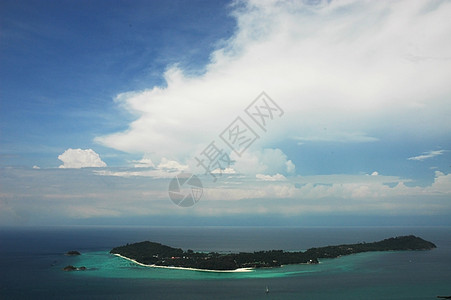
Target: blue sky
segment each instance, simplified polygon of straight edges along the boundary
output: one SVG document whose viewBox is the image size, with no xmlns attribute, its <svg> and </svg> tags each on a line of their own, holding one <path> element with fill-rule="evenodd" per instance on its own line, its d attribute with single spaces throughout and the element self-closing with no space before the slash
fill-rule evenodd
<svg viewBox="0 0 451 300">
<path fill-rule="evenodd" d="M 451 212 L 451 85 L 451 4 L 447 1 L 333 1 L 329 2 L 237 1 L 2 1 L 0 5 L 0 224 L 161 224 L 174 221 L 189 224 L 275 224 L 282 225 L 305 224 L 328 225 L 353 220 L 374 224 L 383 219 L 421 220 L 425 223 L 444 222 Z M 172 203 L 167 192 L 169 181 L 181 171 L 198 174 L 205 188 L 203 198 L 192 208 L 180 208 Z M 241 117 L 260 137 L 240 155 L 233 153 L 219 136 L 237 117 Z M 263 91 L 283 110 L 283 115 L 274 117 L 263 131 L 244 111 Z M 215 182 L 195 161 L 213 140 L 235 162 L 213 172 L 220 179 Z"/>
</svg>

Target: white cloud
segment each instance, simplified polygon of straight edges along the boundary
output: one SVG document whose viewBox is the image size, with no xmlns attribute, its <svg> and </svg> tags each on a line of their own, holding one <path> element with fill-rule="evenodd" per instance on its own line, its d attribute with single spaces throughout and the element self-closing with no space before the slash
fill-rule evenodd
<svg viewBox="0 0 451 300">
<path fill-rule="evenodd" d="M 105 176 L 128 177 L 141 177 L 164 178 L 170 178 L 183 171 L 187 170 L 190 166 L 181 164 L 178 162 L 173 160 L 169 160 L 166 158 L 162 158 L 160 162 L 157 166 L 145 155 L 141 160 L 135 161 L 134 168 L 124 168 L 95 171 L 94 170 L 95 174 Z"/>
<path fill-rule="evenodd" d="M 252 177 L 232 174 L 214 184 L 210 184 L 203 178 L 205 196 L 191 210 L 180 210 L 168 199 L 167 188 L 171 177 L 150 179 L 145 177 L 107 176 L 95 176 L 99 172 L 112 170 L 72 169 L 68 170 L 50 169 L 43 173 L 30 169 L 3 168 L 0 174 L 0 219 L 3 224 L 14 221 L 23 224 L 25 218 L 30 221 L 43 220 L 48 223 L 61 218 L 83 218 L 113 216 L 119 217 L 128 216 L 184 214 L 189 217 L 198 216 L 214 216 L 232 214 L 285 214 L 297 215 L 318 212 L 336 212 L 380 214 L 413 214 L 418 215 L 437 214 L 441 215 L 451 212 L 451 175 L 436 171 L 433 184 L 425 187 L 403 184 L 409 180 L 392 176 L 346 175 L 340 174 L 332 175 L 287 177 L 282 181 L 262 181 L 273 177 L 282 179 L 282 175 L 269 176 L 261 175 Z M 158 170 L 134 169 L 141 172 Z"/>
<path fill-rule="evenodd" d="M 433 184 L 425 189 L 424 193 L 431 194 L 442 194 L 451 195 L 451 174 L 443 174 L 445 173 L 439 171 L 435 171 L 435 178 Z"/>
<path fill-rule="evenodd" d="M 287 156 L 282 150 L 278 149 L 269 148 L 265 148 L 260 151 L 248 151 L 244 153 L 241 157 L 237 157 L 236 155 L 232 155 L 232 160 L 236 162 L 233 164 L 233 168 L 236 172 L 244 174 L 261 174 L 263 173 L 272 175 L 277 173 L 286 174 L 293 174 L 295 170 L 295 166 L 293 162 L 287 158 Z"/>
<path fill-rule="evenodd" d="M 448 151 L 446 150 L 433 150 L 431 151 L 425 152 L 421 155 L 416 156 L 408 158 L 408 160 L 415 160 L 420 161 L 438 156 L 443 154 Z"/>
<path fill-rule="evenodd" d="M 144 155 L 144 157 L 140 160 L 136 161 L 132 161 L 135 163 L 134 166 L 136 168 L 155 168 L 155 166 L 153 162 L 149 156 L 148 155 Z"/>
<path fill-rule="evenodd" d="M 433 185 L 425 187 L 416 186 L 410 187 L 403 183 L 410 181 L 401 178 L 381 175 L 376 176 L 360 175 L 334 175 L 299 177 L 295 179 L 289 178 L 284 181 L 275 181 L 269 176 L 260 174 L 256 176 L 259 180 L 252 182 L 247 181 L 245 186 L 231 185 L 227 188 L 213 186 L 205 191 L 205 202 L 209 201 L 208 206 L 211 212 L 215 210 L 216 203 L 223 202 L 230 203 L 223 207 L 235 208 L 230 213 L 245 212 L 264 213 L 264 212 L 293 214 L 317 212 L 340 212 L 391 213 L 414 213 L 423 214 L 436 213 L 441 214 L 445 211 L 450 211 L 449 195 L 451 195 L 451 175 L 437 172 Z M 245 206 L 250 199 L 259 200 L 252 206 Z M 295 186 L 292 181 L 303 182 L 301 186 Z M 259 212 L 259 205 L 263 205 L 265 211 Z M 395 185 L 389 185 L 385 183 L 395 183 Z"/>
<path fill-rule="evenodd" d="M 76 149 L 69 148 L 65 152 L 58 156 L 58 159 L 62 161 L 64 165 L 60 165 L 59 168 L 75 168 L 96 167 L 107 167 L 106 163 L 102 161 L 99 155 L 91 149 L 85 149 L 87 150 L 80 149 Z"/>
<path fill-rule="evenodd" d="M 125 177 L 123 178 L 136 177 L 150 177 L 156 179 L 167 178 L 171 178 L 180 172 L 174 170 L 172 171 L 168 170 L 154 169 L 146 169 L 140 168 L 142 169 L 135 169 L 129 170 L 130 169 L 123 170 L 119 169 L 119 170 L 112 169 L 93 171 L 97 175 L 104 176 Z"/>
<path fill-rule="evenodd" d="M 227 168 L 222 169 L 218 168 L 216 169 L 211 172 L 213 174 L 236 174 L 236 171 L 232 168 L 229 167 Z"/>
<path fill-rule="evenodd" d="M 378 138 L 368 136 L 364 133 L 358 132 L 348 132 L 336 131 L 328 132 L 326 129 L 321 132 L 316 132 L 314 136 L 307 136 L 297 137 L 293 139 L 300 141 L 301 145 L 304 142 L 329 142 L 350 143 L 373 142 L 378 141 Z"/>
<path fill-rule="evenodd" d="M 451 92 L 451 56 L 451 2 L 415 0 L 391 1 L 325 1 L 311 6 L 304 1 L 251 1 L 237 6 L 233 14 L 237 21 L 237 30 L 225 47 L 213 52 L 203 75 L 187 76 L 175 66 L 170 66 L 164 76 L 168 87 L 159 87 L 117 95 L 116 102 L 137 117 L 125 131 L 95 138 L 101 144 L 127 152 L 150 153 L 153 159 L 164 157 L 183 162 L 195 155 L 212 140 L 264 89 L 286 112 L 282 118 L 274 121 L 273 127 L 261 137 L 260 144 L 249 150 L 258 151 L 287 138 L 297 137 L 300 142 L 324 141 L 359 142 L 371 142 L 382 138 L 386 133 L 404 135 L 447 135 L 451 130 L 449 96 Z"/>
<path fill-rule="evenodd" d="M 285 164 L 286 164 L 286 167 L 287 173 L 292 174 L 296 173 L 295 172 L 295 168 L 296 169 L 295 165 L 291 160 L 287 160 Z"/>
<path fill-rule="evenodd" d="M 259 174 L 256 174 L 256 178 L 260 180 L 267 181 L 285 181 L 287 178 L 284 176 L 278 173 L 272 176 L 270 175 Z"/>
<path fill-rule="evenodd" d="M 238 6 L 233 14 L 237 21 L 237 30 L 225 47 L 214 52 L 202 75 L 189 76 L 176 66 L 169 66 L 164 76 L 168 86 L 116 95 L 116 104 L 137 116 L 127 130 L 95 138 L 103 145 L 131 153 L 146 153 L 142 159 L 132 162 L 134 169 L 53 170 L 54 176 L 40 177 L 42 172 L 29 171 L 19 183 L 2 177 L 1 212 L 33 212 L 32 199 L 41 198 L 38 209 L 45 214 L 46 208 L 64 204 L 67 210 L 57 210 L 65 214 L 73 210 L 75 217 L 113 215 L 134 210 L 134 214 L 149 212 L 158 214 L 175 212 L 167 194 L 167 181 L 180 171 L 188 171 L 197 164 L 191 161 L 213 140 L 219 141 L 217 135 L 239 115 L 246 118 L 243 109 L 263 90 L 283 108 L 285 116 L 272 122 L 266 133 L 255 127 L 261 138 L 240 157 L 234 156 L 235 163 L 221 173 L 228 174 L 205 191 L 206 197 L 192 211 L 204 214 L 219 208 L 208 200 L 223 204 L 228 211 L 242 213 L 250 212 L 367 211 L 391 212 L 394 207 L 400 211 L 415 210 L 425 214 L 425 208 L 442 212 L 450 212 L 451 175 L 437 171 L 433 184 L 426 187 L 410 186 L 409 179 L 382 175 L 375 171 L 370 175 L 349 175 L 293 176 L 296 166 L 282 150 L 273 148 L 281 141 L 295 138 L 299 143 L 328 142 L 358 143 L 382 140 L 388 132 L 391 138 L 401 136 L 448 136 L 451 131 L 449 96 L 451 92 L 451 2 L 414 0 L 380 1 L 339 0 L 310 5 L 305 1 L 268 1 L 252 0 Z M 94 150 L 68 149 L 58 157 L 63 163 L 62 168 L 105 167 L 106 165 Z M 419 161 L 443 154 L 445 150 L 436 150 L 408 158 Z M 258 206 L 245 206 L 246 200 L 267 199 Z M 420 199 L 416 202 L 409 202 L 411 198 Z M 283 200 L 292 205 L 281 205 Z M 252 120 L 246 119 L 254 127 Z"/>
<path fill-rule="evenodd" d="M 174 160 L 168 160 L 167 158 L 163 158 L 159 164 L 158 164 L 157 168 L 162 170 L 169 171 L 182 171 L 187 169 L 188 167 L 188 165 L 183 165 L 178 162 Z"/>
</svg>

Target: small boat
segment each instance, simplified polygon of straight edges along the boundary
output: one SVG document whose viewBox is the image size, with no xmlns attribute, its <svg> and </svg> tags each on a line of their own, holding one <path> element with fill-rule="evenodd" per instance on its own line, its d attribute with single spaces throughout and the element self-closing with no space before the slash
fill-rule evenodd
<svg viewBox="0 0 451 300">
<path fill-rule="evenodd" d="M 268 294 L 269 293 L 269 289 L 267 285 L 266 288 L 265 293 Z"/>
</svg>

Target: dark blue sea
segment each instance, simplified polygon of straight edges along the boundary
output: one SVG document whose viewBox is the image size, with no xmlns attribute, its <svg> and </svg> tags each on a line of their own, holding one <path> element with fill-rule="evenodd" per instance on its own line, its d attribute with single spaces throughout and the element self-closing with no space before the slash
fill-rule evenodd
<svg viewBox="0 0 451 300">
<path fill-rule="evenodd" d="M 436 299 L 437 295 L 451 296 L 451 227 L 429 227 L 425 228 L 407 227 L 290 228 L 232 227 L 41 227 L 40 228 L 0 229 L 0 299 L 313 299 Z M 413 251 L 365 253 L 323 260 L 317 265 L 299 265 L 237 273 L 223 273 L 162 269 L 144 267 L 107 253 L 112 247 L 145 240 L 160 242 L 171 246 L 202 251 L 234 252 L 277 249 L 288 250 L 302 250 L 314 247 L 346 243 L 371 242 L 394 236 L 413 234 L 435 243 L 438 248 L 430 251 Z M 87 271 L 66 272 L 61 269 L 66 265 L 85 266 Z M 83 255 L 72 257 L 63 255 L 70 250 L 79 250 Z M 264 293 L 267 286 L 270 293 Z"/>
</svg>

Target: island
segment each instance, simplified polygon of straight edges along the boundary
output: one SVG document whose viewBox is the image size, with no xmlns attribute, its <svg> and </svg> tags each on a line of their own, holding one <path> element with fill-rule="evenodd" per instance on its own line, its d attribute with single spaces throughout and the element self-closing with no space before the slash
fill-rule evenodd
<svg viewBox="0 0 451 300">
<path fill-rule="evenodd" d="M 72 251 L 69 251 L 64 255 L 69 256 L 76 256 L 81 255 L 81 253 L 75 250 L 70 250 Z"/>
<path fill-rule="evenodd" d="M 65 271 L 83 271 L 87 269 L 85 266 L 79 267 L 77 267 L 70 265 L 67 266 L 62 269 Z"/>
<path fill-rule="evenodd" d="M 279 250 L 259 251 L 251 253 L 246 252 L 232 253 L 225 253 L 211 252 L 207 253 L 190 250 L 184 251 L 179 248 L 174 248 L 169 246 L 154 242 L 147 241 L 135 243 L 113 248 L 110 253 L 135 262 L 142 265 L 154 267 L 163 267 L 182 268 L 206 271 L 225 271 L 248 270 L 256 268 L 279 267 L 283 265 L 296 264 L 315 264 L 319 263 L 319 259 L 328 258 L 334 258 L 346 255 L 374 251 L 430 250 L 437 247 L 436 245 L 413 235 L 388 238 L 377 242 L 367 243 L 347 244 L 314 248 L 309 249 L 305 251 L 287 251 Z"/>
</svg>

